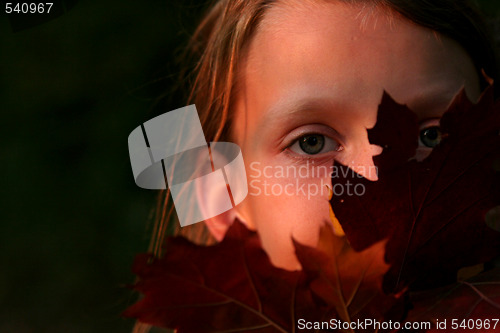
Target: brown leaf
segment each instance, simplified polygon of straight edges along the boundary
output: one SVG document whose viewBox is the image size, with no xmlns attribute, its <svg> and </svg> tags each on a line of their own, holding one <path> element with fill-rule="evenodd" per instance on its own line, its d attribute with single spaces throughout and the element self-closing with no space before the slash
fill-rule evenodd
<svg viewBox="0 0 500 333">
<path fill-rule="evenodd" d="M 360 252 L 354 251 L 345 237 L 336 237 L 331 228 L 324 225 L 321 230 L 318 249 L 295 244 L 297 256 L 307 276 L 312 279 L 310 283 L 311 290 L 329 306 L 333 308 L 339 319 L 346 322 L 367 318 L 381 321 L 391 319 L 402 319 L 404 307 L 401 295 L 387 295 L 382 292 L 382 282 L 384 274 L 388 271 L 389 265 L 384 261 L 385 247 L 385 241 L 379 242 Z M 398 307 L 398 311 L 390 311 Z"/>
<path fill-rule="evenodd" d="M 124 315 L 136 318 L 142 322 L 183 332 L 296 332 L 299 318 L 309 322 L 328 322 L 332 319 L 386 318 L 385 314 L 400 299 L 384 295 L 380 290 L 381 280 L 388 267 L 383 261 L 383 243 L 356 254 L 344 239 L 334 236 L 330 228 L 323 228 L 321 238 L 324 251 L 295 243 L 297 255 L 304 269 L 300 271 L 289 271 L 273 267 L 262 248 L 257 235 L 247 229 L 236 220 L 222 242 L 213 246 L 206 247 L 196 245 L 180 237 L 168 239 L 164 257 L 159 259 L 148 255 L 138 256 L 134 265 L 134 271 L 140 279 L 135 286 L 145 297 L 125 311 Z M 322 327 L 318 327 L 315 332 L 330 331 Z"/>
<path fill-rule="evenodd" d="M 287 271 L 272 266 L 255 233 L 251 232 L 237 220 L 230 229 L 222 242 L 213 246 L 204 247 L 193 244 L 181 237 L 168 238 L 164 257 L 160 259 L 146 255 L 138 256 L 134 265 L 134 271 L 140 279 L 134 288 L 145 295 L 142 299 L 125 311 L 124 315 L 136 318 L 142 322 L 162 327 L 176 329 L 180 332 L 291 332 L 295 327 L 297 318 L 304 318 L 310 320 L 319 320 L 322 316 L 322 309 L 316 306 L 306 286 L 303 274 L 298 271 Z"/>
</svg>

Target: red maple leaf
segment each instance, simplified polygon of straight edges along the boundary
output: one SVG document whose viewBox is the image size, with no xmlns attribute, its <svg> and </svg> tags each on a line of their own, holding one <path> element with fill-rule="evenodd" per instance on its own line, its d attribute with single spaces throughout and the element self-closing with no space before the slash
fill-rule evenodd
<svg viewBox="0 0 500 333">
<path fill-rule="evenodd" d="M 332 207 L 352 246 L 357 250 L 362 250 L 387 237 L 386 259 L 392 266 L 385 278 L 384 290 L 400 290 L 410 285 L 414 288 L 426 288 L 456 281 L 456 273 L 459 268 L 488 261 L 500 255 L 500 233 L 488 227 L 485 221 L 485 214 L 500 203 L 499 189 L 500 182 L 498 173 L 492 166 L 500 160 L 500 103 L 494 101 L 492 86 L 482 96 L 478 104 L 470 103 L 463 90 L 456 98 L 442 118 L 440 124 L 444 139 L 427 158 L 420 162 L 414 159 L 418 141 L 418 124 L 416 115 L 405 106 L 395 103 L 386 93 L 379 108 L 376 126 L 368 131 L 369 142 L 384 148 L 382 154 L 373 158 L 378 170 L 379 180 L 373 182 L 345 172 L 346 166 L 338 165 L 343 171 L 336 174 L 348 174 L 345 178 L 333 178 L 333 184 L 362 184 L 366 190 L 363 196 L 334 195 L 331 201 Z"/>
<path fill-rule="evenodd" d="M 322 228 L 321 238 L 327 242 L 327 252 L 295 243 L 297 255 L 304 269 L 300 271 L 288 271 L 274 267 L 261 247 L 257 235 L 236 220 L 221 243 L 206 247 L 193 244 L 181 237 L 169 238 L 166 243 L 165 257 L 155 258 L 149 255 L 139 255 L 134 265 L 134 271 L 140 279 L 135 288 L 145 296 L 125 311 L 124 315 L 155 326 L 175 329 L 179 332 L 295 332 L 302 318 L 303 323 L 328 322 L 332 319 L 347 321 L 360 317 L 384 319 L 396 303 L 402 301 L 396 297 L 382 295 L 380 287 L 383 275 L 388 267 L 383 261 L 383 245 L 379 244 L 360 253 L 353 251 L 344 239 L 334 236 L 330 228 Z M 331 331 L 326 327 L 312 327 L 315 332 Z"/>
<path fill-rule="evenodd" d="M 258 239 L 240 223 L 234 223 L 221 243 L 213 246 L 198 246 L 181 237 L 167 239 L 164 257 L 160 259 L 145 255 L 137 257 L 133 269 L 140 279 L 134 288 L 145 295 L 140 301 L 125 311 L 124 315 L 137 318 L 143 322 L 162 327 L 178 329 L 178 332 L 221 332 L 229 330 L 264 332 L 287 332 L 295 312 L 300 312 L 300 307 L 311 302 L 307 297 L 297 304 L 294 298 L 303 296 L 298 290 L 304 285 L 299 272 L 290 272 L 273 267 L 261 247 Z"/>
</svg>

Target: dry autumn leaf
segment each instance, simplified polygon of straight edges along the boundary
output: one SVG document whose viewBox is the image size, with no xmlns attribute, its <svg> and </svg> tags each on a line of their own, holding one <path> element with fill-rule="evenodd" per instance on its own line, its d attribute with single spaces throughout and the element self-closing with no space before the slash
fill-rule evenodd
<svg viewBox="0 0 500 333">
<path fill-rule="evenodd" d="M 303 246 L 296 244 L 298 257 L 307 276 L 312 279 L 310 283 L 311 290 L 328 305 L 337 317 L 344 322 L 349 322 L 367 318 L 380 321 L 395 320 L 402 320 L 404 305 L 402 294 L 396 295 L 387 295 L 382 292 L 382 282 L 384 274 L 388 271 L 389 265 L 384 262 L 385 249 L 385 241 L 379 242 L 361 252 L 355 252 L 344 237 L 336 237 L 330 229 L 325 226 L 321 229 L 319 249 Z M 347 332 L 354 332 L 352 329 Z"/>
<path fill-rule="evenodd" d="M 382 277 L 388 267 L 383 261 L 383 245 L 379 244 L 360 253 L 353 251 L 344 239 L 333 235 L 331 228 L 322 228 L 321 239 L 328 244 L 328 252 L 295 243 L 297 255 L 304 269 L 300 271 L 287 271 L 272 266 L 255 233 L 249 231 L 237 220 L 221 243 L 207 247 L 196 245 L 180 237 L 167 239 L 164 257 L 159 259 L 146 255 L 139 255 L 133 268 L 140 280 L 135 286 L 145 297 L 125 311 L 125 315 L 156 326 L 176 329 L 181 332 L 295 332 L 301 318 L 303 323 L 330 323 L 331 319 L 349 320 L 362 317 L 383 319 L 400 299 L 380 293 Z M 310 331 L 321 332 L 330 331 L 324 326 L 314 328 Z"/>
<path fill-rule="evenodd" d="M 125 311 L 124 315 L 136 318 L 143 322 L 156 326 L 175 329 L 179 332 L 225 332 L 230 331 L 275 332 L 288 332 L 295 315 L 301 315 L 301 307 L 312 304 L 312 300 L 300 292 L 303 283 L 299 272 L 290 272 L 273 267 L 261 247 L 258 238 L 240 223 L 235 222 L 221 243 L 213 246 L 198 246 L 181 237 L 167 239 L 164 257 L 160 259 L 149 256 L 138 256 L 134 265 L 134 271 L 140 279 L 134 288 L 145 295 L 140 301 Z"/>
</svg>

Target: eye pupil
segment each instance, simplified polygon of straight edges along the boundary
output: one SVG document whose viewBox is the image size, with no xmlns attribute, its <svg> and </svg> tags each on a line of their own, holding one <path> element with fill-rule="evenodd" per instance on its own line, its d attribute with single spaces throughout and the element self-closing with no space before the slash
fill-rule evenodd
<svg viewBox="0 0 500 333">
<path fill-rule="evenodd" d="M 436 126 L 428 128 L 427 128 L 421 131 L 420 134 L 420 139 L 422 143 L 424 146 L 432 148 L 436 146 L 441 142 L 442 136 L 440 129 Z"/>
<path fill-rule="evenodd" d="M 308 135 L 303 137 L 298 141 L 302 150 L 306 153 L 311 155 L 316 154 L 318 154 L 324 147 L 325 143 L 325 139 L 323 135 Z"/>
<path fill-rule="evenodd" d="M 438 131 L 434 128 L 430 128 L 432 129 L 428 129 L 425 133 L 426 133 L 426 137 L 430 140 L 436 140 L 438 137 Z"/>
<path fill-rule="evenodd" d="M 317 145 L 319 140 L 318 139 L 317 137 L 311 136 L 309 137 L 307 137 L 306 140 L 308 145 L 313 146 Z"/>
</svg>

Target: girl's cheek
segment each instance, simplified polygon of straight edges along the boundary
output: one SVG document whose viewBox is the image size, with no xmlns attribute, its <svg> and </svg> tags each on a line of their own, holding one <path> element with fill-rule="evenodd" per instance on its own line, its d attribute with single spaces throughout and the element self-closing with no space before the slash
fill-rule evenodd
<svg viewBox="0 0 500 333">
<path fill-rule="evenodd" d="M 327 198 L 331 187 L 331 178 L 334 171 L 334 167 L 331 163 L 318 165 L 313 161 L 297 164 L 273 164 L 254 161 L 247 166 L 247 178 L 249 189 L 249 196 L 257 198 L 257 200 L 264 200 L 272 198 L 289 199 L 298 199 L 306 201 L 311 201 L 318 198 Z"/>
<path fill-rule="evenodd" d="M 292 238 L 301 243 L 312 246 L 316 246 L 319 234 L 319 229 L 329 218 L 329 204 L 328 200 L 331 186 L 330 169 L 325 166 L 321 167 L 310 164 L 285 165 L 253 162 L 247 166 L 247 172 L 249 191 L 246 201 L 248 217 L 256 228 L 264 248 L 275 265 L 289 269 L 295 269 L 299 268 L 293 245 Z"/>
</svg>

